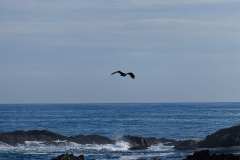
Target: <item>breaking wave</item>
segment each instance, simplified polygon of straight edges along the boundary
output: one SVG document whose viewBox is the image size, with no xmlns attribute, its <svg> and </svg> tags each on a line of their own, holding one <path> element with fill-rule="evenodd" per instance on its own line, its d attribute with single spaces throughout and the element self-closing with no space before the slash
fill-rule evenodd
<svg viewBox="0 0 240 160">
<path fill-rule="evenodd" d="M 57 141 L 56 140 L 54 144 L 47 144 L 46 142 L 36 141 L 25 141 L 25 143 L 23 144 L 19 144 L 15 146 L 13 146 L 0 142 L 0 152 L 16 153 L 31 154 L 42 154 L 57 153 L 70 152 L 74 153 L 93 152 L 133 152 L 129 150 L 130 146 L 128 142 L 122 141 L 118 141 L 114 144 L 106 144 L 102 145 L 96 144 L 88 144 L 84 145 L 82 144 L 78 144 L 74 142 L 61 141 Z M 151 146 L 147 151 L 158 152 L 165 151 L 169 151 L 173 150 L 173 146 L 166 146 L 162 144 L 158 144 L 158 145 Z"/>
</svg>

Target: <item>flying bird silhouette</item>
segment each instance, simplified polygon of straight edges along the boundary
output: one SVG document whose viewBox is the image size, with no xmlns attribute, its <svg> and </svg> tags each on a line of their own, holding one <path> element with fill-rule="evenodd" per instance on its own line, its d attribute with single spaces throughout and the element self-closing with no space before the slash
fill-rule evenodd
<svg viewBox="0 0 240 160">
<path fill-rule="evenodd" d="M 131 72 L 125 73 L 119 70 L 120 71 L 116 71 L 111 74 L 112 75 L 117 74 L 117 73 L 121 75 L 119 76 L 126 77 L 128 75 L 133 79 L 135 79 L 135 74 Z"/>
</svg>

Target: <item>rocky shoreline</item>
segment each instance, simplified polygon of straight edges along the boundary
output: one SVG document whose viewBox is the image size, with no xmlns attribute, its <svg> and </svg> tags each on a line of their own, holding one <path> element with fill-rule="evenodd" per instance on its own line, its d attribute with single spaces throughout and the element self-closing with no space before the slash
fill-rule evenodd
<svg viewBox="0 0 240 160">
<path fill-rule="evenodd" d="M 0 133 L 0 141 L 9 145 L 15 146 L 19 144 L 23 144 L 27 141 L 39 141 L 44 142 L 47 144 L 56 144 L 56 142 L 74 142 L 80 144 L 112 144 L 116 143 L 116 140 L 111 139 L 107 137 L 99 135 L 77 135 L 68 137 L 63 135 L 46 130 L 34 130 L 24 131 L 20 130 L 22 131 L 17 131 Z M 119 139 L 128 142 L 130 145 L 130 149 L 136 150 L 137 149 L 146 149 L 151 146 L 163 142 L 159 139 L 151 137 L 145 137 L 131 136 L 127 135 Z M 163 141 L 166 142 L 167 140 Z"/>
<path fill-rule="evenodd" d="M 24 144 L 26 140 L 27 141 L 39 141 L 44 142 L 50 144 L 55 144 L 58 140 L 58 142 L 62 141 L 79 143 L 80 144 L 111 144 L 115 143 L 115 141 L 103 136 L 97 135 L 83 135 L 69 136 L 71 137 L 66 136 L 56 133 L 46 130 L 31 130 L 27 131 L 19 130 L 21 131 L 17 131 L 0 133 L 0 142 L 4 142 L 4 143 L 15 146 L 15 145 L 20 144 Z"/>
<path fill-rule="evenodd" d="M 214 154 L 216 153 L 211 154 L 209 150 L 200 150 L 202 151 L 197 151 L 192 154 L 193 155 L 189 155 L 185 158 L 182 160 L 240 160 L 240 155 L 228 154 Z M 84 156 L 83 155 L 75 156 L 72 154 L 66 154 L 68 153 L 57 156 L 51 160 L 84 160 Z M 157 156 L 158 157 L 152 157 L 149 159 L 136 159 L 139 160 L 161 160 L 161 158 Z"/>
<path fill-rule="evenodd" d="M 171 146 L 175 146 L 178 149 L 189 148 L 195 146 L 195 141 L 192 140 L 180 141 L 175 140 L 171 139 L 161 138 L 149 137 L 133 136 L 129 135 L 123 136 L 117 140 L 112 139 L 105 136 L 99 135 L 84 135 L 66 136 L 53 132 L 46 130 L 32 130 L 26 131 L 21 130 L 17 131 L 0 133 L 0 142 L 2 142 L 12 146 L 15 146 L 19 144 L 23 144 L 27 141 L 37 141 L 42 142 L 46 144 L 53 144 L 57 145 L 57 143 L 66 142 L 74 142 L 78 144 L 97 144 L 101 145 L 108 144 L 114 144 L 118 141 L 124 141 L 130 144 L 129 149 L 130 150 L 143 150 L 148 148 L 152 146 L 152 145 L 156 145 L 160 143 Z"/>
<path fill-rule="evenodd" d="M 162 138 L 148 137 L 135 136 L 127 135 L 122 137 L 118 139 L 129 143 L 130 147 L 129 149 L 131 150 L 146 149 L 153 145 L 157 145 L 157 144 L 161 143 L 165 145 L 173 146 L 177 149 L 181 150 L 203 148 L 212 148 L 227 147 L 240 146 L 240 125 L 231 127 L 219 130 L 214 133 L 209 135 L 202 140 L 197 141 L 195 140 L 179 140 Z M 117 140 L 112 139 L 105 136 L 99 135 L 84 135 L 66 136 L 46 130 L 34 130 L 24 131 L 20 130 L 22 131 L 17 131 L 0 133 L 0 142 L 6 143 L 6 144 L 14 146 L 18 144 L 23 144 L 27 141 L 39 141 L 44 142 L 48 144 L 55 144 L 62 141 L 67 142 L 74 142 L 80 144 L 115 144 Z"/>
<path fill-rule="evenodd" d="M 147 149 L 153 145 L 157 145 L 157 144 L 161 143 L 165 145 L 173 146 L 177 150 L 191 150 L 210 149 L 208 150 L 219 148 L 226 148 L 240 146 L 240 125 L 222 129 L 221 129 L 201 140 L 198 141 L 189 139 L 190 140 L 178 140 L 162 138 L 148 137 L 133 136 L 129 135 L 124 136 L 117 140 L 112 139 L 105 136 L 97 135 L 84 135 L 66 136 L 46 130 L 40 130 L 18 131 L 0 133 L 0 142 L 5 143 L 9 145 L 16 146 L 19 144 L 23 144 L 27 141 L 39 141 L 43 142 L 47 144 L 57 144 L 61 142 L 74 142 L 80 144 L 97 144 L 101 145 L 106 144 L 114 144 L 118 141 L 121 140 L 129 143 L 129 150 L 142 150 Z M 222 154 L 221 156 L 213 154 L 212 156 L 209 151 L 197 151 L 192 155 L 187 157 L 185 160 L 199 160 L 195 157 L 205 156 L 204 160 L 210 160 L 214 159 L 221 160 L 220 156 L 225 160 L 240 159 L 239 155 L 232 155 L 230 154 L 226 155 Z"/>
<path fill-rule="evenodd" d="M 184 159 L 182 160 L 240 160 L 240 155 L 228 154 L 223 154 L 225 153 L 219 154 L 212 153 L 212 155 L 210 151 L 211 150 L 200 150 L 202 151 L 197 151 L 192 154 L 193 155 L 189 155 Z"/>
</svg>

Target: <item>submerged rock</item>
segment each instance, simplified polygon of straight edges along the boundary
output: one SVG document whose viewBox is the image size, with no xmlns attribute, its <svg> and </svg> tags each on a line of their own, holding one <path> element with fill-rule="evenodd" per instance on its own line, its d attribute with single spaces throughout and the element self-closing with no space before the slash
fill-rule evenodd
<svg viewBox="0 0 240 160">
<path fill-rule="evenodd" d="M 83 155 L 77 156 L 79 157 L 72 155 L 74 154 L 63 154 L 61 155 L 60 155 L 52 159 L 53 160 L 84 160 L 84 156 Z"/>
<path fill-rule="evenodd" d="M 214 148 L 221 147 L 225 147 L 240 146 L 240 125 L 236 126 L 234 126 L 232 127 L 219 130 L 216 132 L 210 135 L 209 135 L 203 140 L 198 143 L 199 147 Z"/>
<path fill-rule="evenodd" d="M 201 150 L 203 151 L 198 151 L 193 153 L 195 154 L 187 156 L 185 159 L 182 160 L 240 160 L 240 155 L 226 154 L 213 154 L 211 155 L 209 150 Z"/>
<path fill-rule="evenodd" d="M 130 150 L 146 149 L 151 146 L 154 145 L 156 145 L 160 143 L 161 142 L 160 139 L 159 139 L 152 137 L 147 137 L 133 136 L 127 135 L 129 136 L 125 136 L 124 135 L 123 140 L 129 143 L 130 145 Z"/>
</svg>

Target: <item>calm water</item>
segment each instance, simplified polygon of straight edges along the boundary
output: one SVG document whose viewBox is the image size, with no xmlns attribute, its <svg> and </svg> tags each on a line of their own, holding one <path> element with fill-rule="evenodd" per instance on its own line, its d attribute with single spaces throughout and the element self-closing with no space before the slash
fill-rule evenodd
<svg viewBox="0 0 240 160">
<path fill-rule="evenodd" d="M 234 125 L 240 123 L 240 103 L 162 103 L 160 104 L 36 104 L 6 105 L 0 105 L 0 132 L 18 130 L 41 129 L 46 129 L 66 135 L 85 134 L 99 134 L 108 136 L 116 139 L 126 134 L 135 135 L 173 138 L 177 139 L 198 138 L 202 138 L 218 129 Z M 4 144 L 0 144 L 0 160 L 49 160 L 54 156 L 67 150 L 78 154 L 83 153 L 87 155 L 87 159 L 136 159 L 140 157 L 146 157 L 159 155 L 164 159 L 180 159 L 186 153 L 177 152 L 172 148 L 161 145 L 155 146 L 145 151 L 136 151 L 132 152 L 127 149 L 127 144 L 120 142 L 115 145 L 96 146 L 91 145 L 87 146 L 73 144 L 64 146 L 45 146 L 36 142 L 18 146 L 18 147 L 7 146 Z"/>
</svg>

